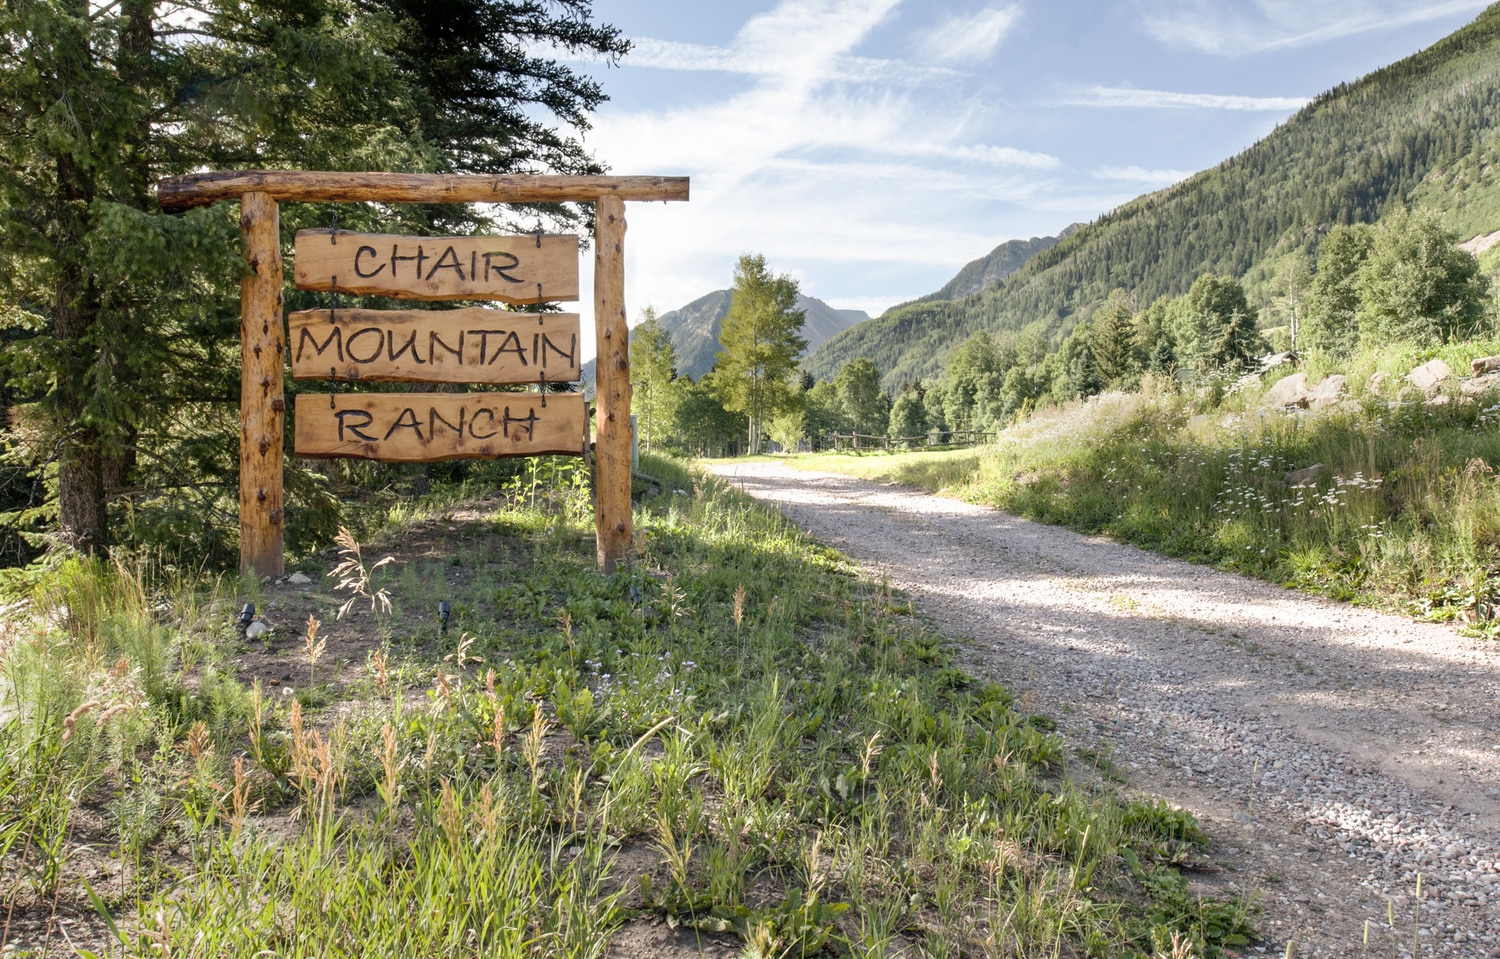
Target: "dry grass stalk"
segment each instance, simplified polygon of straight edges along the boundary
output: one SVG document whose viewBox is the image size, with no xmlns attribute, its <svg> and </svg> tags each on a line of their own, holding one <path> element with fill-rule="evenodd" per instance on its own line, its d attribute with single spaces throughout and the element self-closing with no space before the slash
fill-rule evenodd
<svg viewBox="0 0 1500 959">
<path fill-rule="evenodd" d="M 359 598 L 369 599 L 372 613 L 378 606 L 388 615 L 391 611 L 391 604 L 388 592 L 382 588 L 372 594 L 369 590 L 371 574 L 377 569 L 394 561 L 394 557 L 388 555 L 367 569 L 364 563 L 360 546 L 347 528 L 341 527 L 335 541 L 339 546 L 342 560 L 328 575 L 339 579 L 336 590 L 350 590 L 351 596 L 337 611 L 337 618 L 341 619 Z"/>
</svg>

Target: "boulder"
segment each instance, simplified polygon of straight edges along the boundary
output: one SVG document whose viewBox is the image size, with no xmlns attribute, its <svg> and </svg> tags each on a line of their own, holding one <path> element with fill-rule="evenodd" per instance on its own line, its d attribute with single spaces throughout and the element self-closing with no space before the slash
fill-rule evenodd
<svg viewBox="0 0 1500 959">
<path fill-rule="evenodd" d="M 1284 483 L 1290 487 L 1297 487 L 1315 484 L 1326 470 L 1326 466 L 1320 462 L 1309 467 L 1288 472 L 1284 478 Z"/>
<path fill-rule="evenodd" d="M 312 582 L 311 578 L 305 574 L 299 571 L 291 574 L 286 578 L 286 582 L 293 585 L 307 585 Z"/>
<path fill-rule="evenodd" d="M 1470 365 L 1472 374 L 1477 377 L 1485 374 L 1494 373 L 1500 370 L 1500 356 L 1490 356 L 1473 360 Z"/>
<path fill-rule="evenodd" d="M 1383 371 L 1375 371 L 1367 380 L 1365 386 L 1365 392 L 1372 394 L 1377 394 L 1383 391 L 1388 379 L 1388 375 Z"/>
<path fill-rule="evenodd" d="M 1460 384 L 1460 393 L 1467 397 L 1476 398 L 1492 391 L 1500 389 L 1500 371 L 1483 375 L 1477 376 Z"/>
<path fill-rule="evenodd" d="M 1437 394 L 1451 375 L 1451 370 L 1446 363 L 1441 360 L 1435 359 L 1414 369 L 1406 375 L 1406 380 L 1421 390 L 1430 395 Z"/>
<path fill-rule="evenodd" d="M 1306 392 L 1306 404 L 1309 409 L 1320 410 L 1336 405 L 1344 396 L 1346 392 L 1347 377 L 1341 374 L 1335 374 L 1327 377 Z"/>
<path fill-rule="evenodd" d="M 1291 407 L 1307 408 L 1308 404 L 1306 380 L 1306 373 L 1298 372 L 1277 381 L 1266 393 L 1263 402 L 1267 408 L 1277 409 Z"/>
</svg>

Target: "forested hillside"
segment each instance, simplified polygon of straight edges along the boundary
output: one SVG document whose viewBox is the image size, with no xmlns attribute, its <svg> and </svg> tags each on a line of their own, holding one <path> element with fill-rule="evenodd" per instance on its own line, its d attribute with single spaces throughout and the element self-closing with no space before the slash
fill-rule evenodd
<svg viewBox="0 0 1500 959">
<path fill-rule="evenodd" d="M 1141 304 L 1184 293 L 1204 273 L 1242 277 L 1253 308 L 1266 306 L 1276 294 L 1280 259 L 1298 252 L 1311 256 L 1325 231 L 1335 225 L 1372 222 L 1412 201 L 1437 210 L 1450 227 L 1473 234 L 1497 229 L 1495 124 L 1500 109 L 1500 7 L 1491 7 L 1466 27 L 1419 54 L 1323 94 L 1263 140 L 1241 154 L 1166 190 L 1143 196 L 1107 214 L 1035 257 L 1001 283 L 961 300 L 911 303 L 835 337 L 809 357 L 805 367 L 825 377 L 855 356 L 874 360 L 888 389 L 941 372 L 950 351 L 975 331 L 1021 330 L 1031 324 L 1055 344 L 1114 289 L 1125 289 Z"/>
</svg>

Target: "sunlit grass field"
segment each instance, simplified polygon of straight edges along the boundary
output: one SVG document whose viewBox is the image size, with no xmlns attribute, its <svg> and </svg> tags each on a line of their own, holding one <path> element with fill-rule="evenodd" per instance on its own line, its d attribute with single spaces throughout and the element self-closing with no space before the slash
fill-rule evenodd
<svg viewBox="0 0 1500 959">
<path fill-rule="evenodd" d="M 1400 385 L 1405 372 L 1429 356 L 1397 351 L 1348 363 L 1350 397 L 1336 409 L 1317 413 L 1272 411 L 1262 404 L 1264 388 L 1285 372 L 1267 375 L 1264 383 L 1224 384 L 1199 392 L 1151 388 L 1137 394 L 1111 394 L 1045 412 L 1004 432 L 997 443 L 976 451 L 796 457 L 798 465 L 918 486 L 1054 523 L 1299 588 L 1439 620 L 1462 619 L 1473 632 L 1493 633 L 1500 576 L 1500 394 L 1472 400 L 1451 394 L 1437 404 Z M 1500 352 L 1500 342 L 1451 347 L 1442 357 L 1463 374 L 1471 357 Z M 1322 464 L 1312 481 L 1289 484 L 1287 474 Z M 1313 363 L 1309 381 L 1339 371 Z M 1386 374 L 1381 388 L 1366 388 L 1378 371 Z"/>
<path fill-rule="evenodd" d="M 666 492 L 640 504 L 636 564 L 609 579 L 596 573 L 588 490 L 571 468 L 545 466 L 477 504 L 450 496 L 402 508 L 377 538 L 304 563 L 312 583 L 298 586 L 171 575 L 160 561 L 66 559 L 32 576 L 6 607 L 0 652 L 0 935 L 12 956 L 603 956 L 608 943 L 637 923 L 664 923 L 694 937 L 720 937 L 748 956 L 1210 956 L 1248 940 L 1249 903 L 1195 896 L 1181 868 L 1207 856 L 1192 817 L 1161 804 L 1122 801 L 1097 763 L 1071 755 L 1039 704 L 954 668 L 946 640 L 915 620 L 904 602 L 726 486 L 646 456 Z M 255 637 L 235 625 L 246 600 L 275 628 Z M 450 603 L 446 631 L 435 616 L 437 600 Z M 346 589 L 324 574 L 342 561 Z"/>
</svg>

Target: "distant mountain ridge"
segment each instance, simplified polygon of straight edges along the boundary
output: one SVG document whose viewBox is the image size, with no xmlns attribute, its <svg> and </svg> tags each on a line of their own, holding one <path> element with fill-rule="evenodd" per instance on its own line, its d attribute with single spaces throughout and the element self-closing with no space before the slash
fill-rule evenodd
<svg viewBox="0 0 1500 959">
<path fill-rule="evenodd" d="M 1126 289 L 1141 304 L 1185 293 L 1199 274 L 1210 273 L 1240 278 L 1254 307 L 1270 305 L 1292 256 L 1313 257 L 1322 237 L 1333 225 L 1374 222 L 1411 204 L 1434 209 L 1464 238 L 1500 230 L 1500 6 L 1488 7 L 1471 23 L 1423 51 L 1322 94 L 1249 149 L 1182 182 L 1123 204 L 1034 256 L 1000 282 L 961 298 L 925 300 L 903 305 L 829 340 L 802 363 L 815 376 L 827 377 L 852 358 L 865 357 L 877 364 L 887 389 L 941 374 L 949 353 L 978 330 L 998 334 L 1033 328 L 1056 345 L 1114 289 Z"/>
<path fill-rule="evenodd" d="M 670 334 L 678 357 L 677 374 L 697 380 L 712 369 L 720 347 L 718 338 L 722 321 L 729 311 L 732 291 L 725 289 L 709 293 L 680 308 L 659 315 L 658 320 Z M 861 310 L 839 310 L 816 298 L 799 293 L 795 306 L 805 312 L 805 322 L 801 335 L 808 343 L 808 353 L 848 327 L 870 320 L 870 316 Z M 595 361 L 590 361 L 583 366 L 582 375 L 584 383 L 591 388 L 594 381 Z"/>
<path fill-rule="evenodd" d="M 982 291 L 1002 281 L 1039 254 L 1052 248 L 1081 228 L 1084 224 L 1074 223 L 1055 236 L 1010 240 L 1000 244 L 989 253 L 966 264 L 950 281 L 937 291 L 891 308 L 882 317 L 920 304 L 961 299 Z M 802 365 L 803 369 L 819 379 L 830 380 L 836 375 L 838 368 L 850 359 L 868 354 L 860 351 L 868 348 L 867 335 L 873 332 L 879 339 L 887 333 L 876 320 L 868 327 L 853 326 L 826 339 L 823 350 L 810 347 Z"/>
<path fill-rule="evenodd" d="M 960 299 L 978 292 L 999 282 L 1021 267 L 1034 256 L 1052 247 L 1085 225 L 1075 222 L 1055 236 L 1033 237 L 1028 240 L 1014 239 L 1000 244 L 986 255 L 968 263 L 946 284 L 938 291 L 919 298 L 913 302 Z"/>
</svg>

